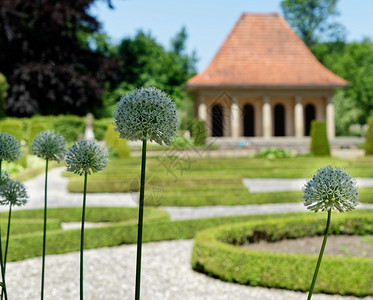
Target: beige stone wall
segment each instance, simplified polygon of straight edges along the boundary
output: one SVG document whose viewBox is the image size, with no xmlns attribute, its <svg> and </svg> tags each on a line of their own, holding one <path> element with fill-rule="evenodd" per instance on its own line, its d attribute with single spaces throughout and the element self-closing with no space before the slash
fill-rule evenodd
<svg viewBox="0 0 373 300">
<path fill-rule="evenodd" d="M 248 104 L 252 105 L 254 109 L 254 118 L 255 136 L 260 137 L 265 135 L 264 129 L 264 121 L 270 122 L 269 136 L 273 136 L 275 131 L 274 109 L 277 104 L 283 105 L 285 112 L 285 136 L 296 136 L 300 137 L 304 135 L 305 109 L 308 104 L 312 104 L 315 109 L 316 120 L 326 120 L 326 107 L 328 102 L 330 108 L 330 98 L 332 94 L 332 90 L 319 91 L 313 90 L 288 90 L 284 89 L 278 90 L 232 90 L 228 92 L 213 89 L 199 92 L 196 97 L 196 106 L 195 110 L 197 117 L 206 121 L 209 136 L 212 136 L 212 107 L 218 103 L 223 109 L 223 132 L 224 136 L 244 136 L 244 106 Z M 271 109 L 263 111 L 263 108 L 267 100 Z M 301 128 L 296 129 L 296 121 L 302 123 Z M 329 119 L 329 129 L 335 125 Z M 238 115 L 238 120 L 234 120 L 233 116 Z M 232 106 L 232 102 L 238 104 Z M 295 109 L 296 102 L 298 109 Z M 334 130 L 329 130 L 332 134 Z"/>
</svg>

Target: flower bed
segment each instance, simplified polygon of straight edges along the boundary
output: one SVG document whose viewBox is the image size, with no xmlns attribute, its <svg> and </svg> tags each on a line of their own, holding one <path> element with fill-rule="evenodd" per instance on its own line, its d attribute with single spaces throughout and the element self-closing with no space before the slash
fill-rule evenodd
<svg viewBox="0 0 373 300">
<path fill-rule="evenodd" d="M 288 238 L 293 239 L 308 236 L 323 235 L 325 227 L 325 218 L 322 214 L 317 216 L 296 217 L 273 221 L 258 221 L 229 225 L 225 225 L 201 232 L 196 236 L 192 257 L 192 264 L 194 269 L 226 281 L 235 282 L 248 285 L 287 289 L 307 292 L 317 259 L 317 255 L 277 253 L 257 251 L 237 247 L 246 243 L 251 243 L 263 240 L 274 242 Z M 325 256 L 322 265 L 315 288 L 315 292 L 360 296 L 373 295 L 373 259 L 362 257 L 341 257 Z M 330 234 L 337 235 L 342 234 L 371 235 L 373 231 L 373 212 L 365 214 L 352 214 L 348 216 L 336 215 L 330 227 Z"/>
</svg>

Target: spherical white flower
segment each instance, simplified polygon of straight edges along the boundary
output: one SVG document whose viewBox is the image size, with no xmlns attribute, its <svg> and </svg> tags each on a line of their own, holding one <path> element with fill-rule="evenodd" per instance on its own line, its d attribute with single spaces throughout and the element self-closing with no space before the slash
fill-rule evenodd
<svg viewBox="0 0 373 300">
<path fill-rule="evenodd" d="M 121 138 L 132 140 L 147 140 L 154 141 L 161 145 L 163 144 L 170 145 L 177 133 L 179 122 L 175 102 L 162 91 L 156 88 L 152 87 L 150 88 L 141 88 L 133 91 L 122 97 L 116 108 L 114 119 L 115 130 L 119 132 Z"/>
<path fill-rule="evenodd" d="M 67 170 L 75 173 L 76 174 L 82 175 L 85 173 L 90 174 L 102 170 L 107 167 L 108 159 L 108 154 L 106 149 L 102 146 L 91 140 L 82 140 L 72 145 L 69 150 L 66 156 Z"/>
<path fill-rule="evenodd" d="M 8 162 L 11 162 L 20 158 L 21 156 L 20 146 L 18 141 L 13 135 L 5 133 L 0 133 L 0 160 L 4 160 Z"/>
<path fill-rule="evenodd" d="M 62 135 L 55 133 L 52 131 L 47 130 L 41 132 L 35 136 L 30 144 L 31 148 L 31 153 L 41 158 L 59 161 L 64 159 L 66 142 Z"/>
<path fill-rule="evenodd" d="M 305 201 L 304 204 L 307 208 L 307 209 L 315 212 L 322 211 L 337 210 L 341 212 L 353 210 L 357 204 L 358 197 L 358 188 L 355 180 L 345 171 L 339 168 L 335 168 L 328 166 L 318 170 L 316 174 L 310 179 L 306 183 L 302 190 L 304 193 L 303 197 Z"/>
<path fill-rule="evenodd" d="M 23 184 L 17 181 L 9 180 L 6 183 L 0 187 L 1 203 L 3 205 L 12 205 L 21 206 L 26 204 L 29 198 L 29 197 Z"/>
</svg>

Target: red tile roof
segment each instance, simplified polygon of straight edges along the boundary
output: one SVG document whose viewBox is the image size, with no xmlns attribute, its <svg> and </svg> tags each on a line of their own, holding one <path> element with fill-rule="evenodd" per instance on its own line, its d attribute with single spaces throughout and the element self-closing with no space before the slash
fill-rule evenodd
<svg viewBox="0 0 373 300">
<path fill-rule="evenodd" d="M 348 85 L 346 81 L 330 71 L 319 62 L 282 17 L 276 14 L 242 14 L 240 18 L 206 70 L 190 79 L 187 83 L 187 87 L 227 85 L 232 86 L 308 86 L 333 87 Z"/>
</svg>

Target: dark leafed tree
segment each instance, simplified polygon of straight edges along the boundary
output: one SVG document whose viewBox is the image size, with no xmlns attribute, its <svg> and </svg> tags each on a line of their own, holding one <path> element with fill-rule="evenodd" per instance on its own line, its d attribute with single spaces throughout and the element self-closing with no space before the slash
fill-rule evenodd
<svg viewBox="0 0 373 300">
<path fill-rule="evenodd" d="M 309 47 L 319 42 L 323 37 L 327 40 L 338 40 L 343 38 L 345 31 L 342 25 L 334 21 L 334 17 L 338 15 L 336 7 L 339 0 L 283 0 L 281 3 L 281 7 L 285 18 L 296 32 L 306 44 Z"/>
<path fill-rule="evenodd" d="M 84 114 L 100 104 L 100 96 L 103 90 L 103 82 L 115 83 L 119 80 L 120 70 L 116 59 L 84 46 L 79 37 L 80 32 L 91 34 L 99 31 L 99 22 L 87 12 L 94 0 L 0 0 L 0 70 L 8 79 L 10 87 L 7 108 L 8 114 L 19 116 L 28 116 L 36 113 L 47 114 L 72 113 L 77 114 Z M 111 6 L 110 0 L 105 1 Z"/>
</svg>

